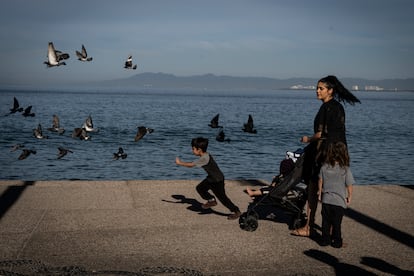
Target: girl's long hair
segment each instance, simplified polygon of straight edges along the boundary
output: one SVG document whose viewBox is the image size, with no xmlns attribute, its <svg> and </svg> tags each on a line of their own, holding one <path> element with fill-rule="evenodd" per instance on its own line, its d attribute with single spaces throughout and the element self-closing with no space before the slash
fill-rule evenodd
<svg viewBox="0 0 414 276">
<path fill-rule="evenodd" d="M 333 167 L 337 162 L 340 167 L 349 167 L 350 163 L 350 160 L 348 152 L 347 147 L 344 142 L 337 142 L 333 143 L 330 143 L 328 147 L 327 153 L 326 160 L 325 162 L 329 164 Z"/>
<path fill-rule="evenodd" d="M 331 87 L 333 90 L 333 96 L 337 101 L 347 103 L 353 105 L 358 102 L 359 103 L 361 103 L 359 99 L 355 96 L 346 88 L 344 86 L 337 78 L 336 76 L 330 75 L 319 80 L 318 83 L 320 82 L 325 84 L 329 90 Z"/>
</svg>

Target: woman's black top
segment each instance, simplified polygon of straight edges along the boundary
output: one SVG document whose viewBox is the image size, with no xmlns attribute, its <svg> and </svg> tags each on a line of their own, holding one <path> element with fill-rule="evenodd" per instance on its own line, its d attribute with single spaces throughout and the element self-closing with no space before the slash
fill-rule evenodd
<svg viewBox="0 0 414 276">
<path fill-rule="evenodd" d="M 341 141 L 347 145 L 345 129 L 345 112 L 343 106 L 337 100 L 334 99 L 322 104 L 314 120 L 314 133 L 321 132 L 321 139 L 311 142 L 305 149 L 305 153 L 302 177 L 307 185 L 311 179 L 314 184 L 317 181 L 320 168 L 324 161 L 326 149 L 330 143 Z"/>
<path fill-rule="evenodd" d="M 343 106 L 337 100 L 334 99 L 322 104 L 316 116 L 314 122 L 314 133 L 322 132 L 321 138 L 326 140 L 328 144 L 334 142 L 342 141 L 347 144 L 346 140 L 345 127 L 345 112 Z"/>
</svg>

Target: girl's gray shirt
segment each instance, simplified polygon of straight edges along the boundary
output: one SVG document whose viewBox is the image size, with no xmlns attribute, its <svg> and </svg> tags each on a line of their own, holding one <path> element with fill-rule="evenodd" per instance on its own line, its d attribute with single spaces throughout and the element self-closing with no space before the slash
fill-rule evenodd
<svg viewBox="0 0 414 276">
<path fill-rule="evenodd" d="M 338 165 L 332 166 L 326 163 L 322 165 L 319 176 L 323 181 L 322 194 L 322 203 L 330 204 L 340 206 L 346 209 L 347 205 L 346 202 L 347 192 L 346 187 L 355 183 L 352 173 L 349 167 L 341 167 Z"/>
</svg>

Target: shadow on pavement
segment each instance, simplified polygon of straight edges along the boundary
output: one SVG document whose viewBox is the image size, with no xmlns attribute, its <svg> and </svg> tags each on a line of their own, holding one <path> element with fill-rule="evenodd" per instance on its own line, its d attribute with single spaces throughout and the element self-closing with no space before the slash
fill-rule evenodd
<svg viewBox="0 0 414 276">
<path fill-rule="evenodd" d="M 383 234 L 401 243 L 414 248 L 414 237 L 411 235 L 381 222 L 377 220 L 359 212 L 351 208 L 348 208 L 345 213 L 346 216 L 364 225 L 369 227 L 373 230 Z"/>
<path fill-rule="evenodd" d="M 391 275 L 399 275 L 406 276 L 410 275 L 413 276 L 414 272 L 412 271 L 403 270 L 383 260 L 373 257 L 362 257 L 361 260 L 361 264 L 363 264 L 381 271 L 385 273 L 389 273 Z"/>
<path fill-rule="evenodd" d="M 322 251 L 314 249 L 310 249 L 310 250 L 303 251 L 305 255 L 313 258 L 319 261 L 329 265 L 334 268 L 335 272 L 334 276 L 335 275 L 377 275 L 362 268 L 353 265 L 340 262 L 336 257 Z M 314 272 L 317 273 L 317 271 Z"/>
<path fill-rule="evenodd" d="M 171 197 L 175 199 L 177 201 L 165 200 L 163 199 L 162 201 L 170 203 L 181 204 L 186 204 L 191 205 L 187 207 L 187 209 L 202 215 L 207 214 L 214 214 L 222 216 L 228 216 L 228 214 L 216 211 L 212 209 L 203 209 L 200 202 L 193 198 L 188 198 L 183 195 L 172 195 Z"/>
<path fill-rule="evenodd" d="M 23 193 L 28 186 L 31 186 L 35 184 L 35 181 L 25 181 L 23 185 L 17 185 L 9 186 L 3 193 L 0 197 L 0 220 L 19 198 Z"/>
</svg>

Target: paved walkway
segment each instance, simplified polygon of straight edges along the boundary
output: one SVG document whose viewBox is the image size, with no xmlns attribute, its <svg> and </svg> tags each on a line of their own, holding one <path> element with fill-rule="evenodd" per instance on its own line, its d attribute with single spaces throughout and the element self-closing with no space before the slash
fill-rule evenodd
<svg viewBox="0 0 414 276">
<path fill-rule="evenodd" d="M 198 181 L 179 180 L 175 181 L 39 181 L 33 182 L 11 181 L 0 181 L 0 275 L 208 275 L 327 275 L 359 273 L 358 275 L 413 275 L 414 265 L 414 186 L 382 185 L 355 186 L 353 202 L 343 221 L 343 234 L 347 247 L 339 249 L 319 246 L 316 240 L 291 236 L 288 228 L 286 215 L 279 210 L 275 210 L 275 220 L 259 220 L 259 228 L 253 232 L 241 231 L 238 221 L 227 221 L 228 211 L 220 204 L 208 213 L 200 209 L 201 200 L 194 189 Z M 250 198 L 242 192 L 246 185 L 252 185 L 254 181 L 226 181 L 227 194 L 245 212 Z M 320 207 L 316 222 L 320 224 Z"/>
</svg>

